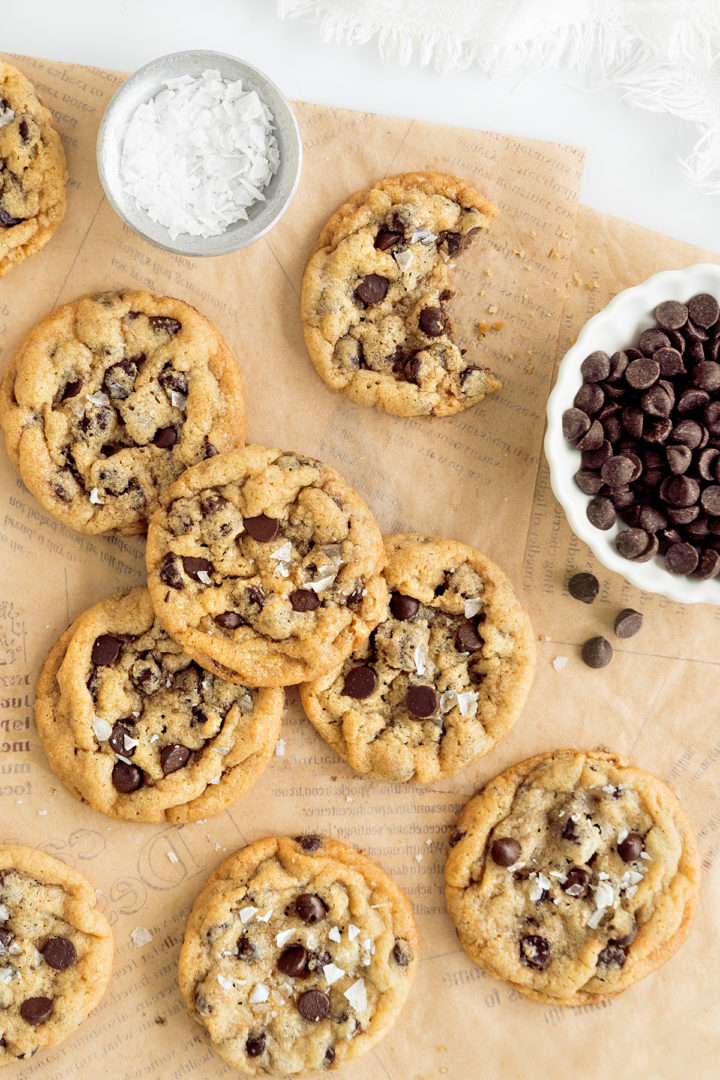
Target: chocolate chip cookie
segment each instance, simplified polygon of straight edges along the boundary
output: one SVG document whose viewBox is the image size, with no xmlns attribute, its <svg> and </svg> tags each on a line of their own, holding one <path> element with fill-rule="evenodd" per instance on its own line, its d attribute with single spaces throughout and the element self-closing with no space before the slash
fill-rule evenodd
<svg viewBox="0 0 720 1080">
<path fill-rule="evenodd" d="M 455 294 L 452 285 L 453 262 L 480 232 L 488 229 L 497 210 L 468 183 L 451 176 L 427 171 L 388 177 L 352 197 L 328 221 L 312 251 L 303 278 L 301 307 L 306 343 L 316 370 L 329 386 L 363 405 L 371 405 L 397 415 L 448 415 L 478 403 L 502 384 L 486 367 L 467 359 L 456 341 L 445 303 Z"/>
<path fill-rule="evenodd" d="M 530 621 L 503 572 L 485 556 L 460 542 L 403 534 L 385 538 L 387 563 L 384 574 L 391 595 L 380 624 L 352 655 L 328 674 L 299 687 L 305 712 L 322 737 L 358 771 L 383 779 L 427 782 L 456 773 L 478 756 L 486 754 L 511 727 L 525 703 L 535 668 L 535 645 Z"/>
<path fill-rule="evenodd" d="M 111 971 L 113 947 L 111 931 L 106 919 L 96 908 L 96 894 L 87 881 L 73 869 L 42 852 L 22 846 L 0 845 L 0 1066 L 31 1057 L 40 1048 L 55 1046 L 73 1032 L 96 1006 L 104 993 Z"/>
<path fill-rule="evenodd" d="M 418 960 L 418 935 L 409 901 L 391 879 L 363 854 L 326 836 L 263 838 L 229 857 L 210 878 L 191 910 L 179 961 L 180 988 L 191 1016 L 208 1031 L 215 1050 L 231 1065 L 245 1074 L 281 1076 L 339 1068 L 371 1048 L 393 1024 L 410 990 Z"/>
<path fill-rule="evenodd" d="M 284 695 L 280 688 L 259 690 L 232 684 L 198 667 L 166 633 L 155 618 L 147 589 L 136 589 L 106 598 L 79 617 L 52 648 L 41 673 L 36 696 L 36 724 L 52 768 L 73 795 L 98 810 L 119 819 L 182 824 L 222 811 L 250 788 L 267 765 L 275 747 L 281 723 Z"/>
<path fill-rule="evenodd" d="M 448 908 L 463 947 L 480 967 L 533 998 L 563 1005 L 578 1005 L 601 1000 L 630 986 L 670 958 L 687 937 L 700 886 L 699 856 L 691 827 L 676 798 L 663 782 L 610 753 L 561 750 L 533 758 L 505 771 L 468 803 L 458 819 L 446 868 Z"/>
<path fill-rule="evenodd" d="M 258 686 L 287 685 L 309 678 L 341 662 L 380 620 L 387 589 L 380 574 L 384 561 L 382 538 L 368 507 L 334 470 L 314 459 L 276 449 L 250 446 L 203 462 L 184 473 L 162 497 L 162 507 L 153 518 L 148 532 L 147 561 L 150 594 L 158 617 L 165 628 L 199 664 L 225 678 Z"/>
<path fill-rule="evenodd" d="M 24 258 L 40 250 L 49 240 L 65 214 L 67 174 L 64 150 L 49 110 L 40 102 L 31 83 L 17 70 L 0 59 L 0 277 Z"/>
<path fill-rule="evenodd" d="M 120 291 L 88 296 L 55 310 L 32 330 L 13 357 L 0 388 L 0 420 L 9 456 L 31 492 L 49 512 L 66 524 L 82 532 L 131 534 L 143 532 L 163 490 L 187 467 L 214 454 L 244 444 L 245 420 L 242 380 L 236 363 L 220 333 L 197 310 L 175 298 L 153 296 L 143 291 Z"/>
</svg>

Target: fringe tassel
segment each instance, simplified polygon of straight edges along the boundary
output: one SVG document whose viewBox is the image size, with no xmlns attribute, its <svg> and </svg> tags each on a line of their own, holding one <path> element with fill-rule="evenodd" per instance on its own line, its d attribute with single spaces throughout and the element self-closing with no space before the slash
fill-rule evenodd
<svg viewBox="0 0 720 1080">
<path fill-rule="evenodd" d="M 438 0 L 280 0 L 280 16 L 309 17 L 319 22 L 324 41 L 364 45 L 377 36 L 381 55 L 407 66 L 415 55 L 422 66 L 432 65 L 440 75 L 476 64 L 487 73 L 508 72 L 520 68 L 531 71 L 563 65 L 583 73 L 590 89 L 619 86 L 630 105 L 677 116 L 696 125 L 700 136 L 688 157 L 679 163 L 690 180 L 711 194 L 720 194 L 720 14 L 717 0 L 542 0 Z"/>
</svg>

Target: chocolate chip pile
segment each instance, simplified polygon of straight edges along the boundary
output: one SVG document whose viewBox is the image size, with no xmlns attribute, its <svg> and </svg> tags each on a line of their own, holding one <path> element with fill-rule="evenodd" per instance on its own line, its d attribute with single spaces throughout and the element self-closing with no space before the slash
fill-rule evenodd
<svg viewBox="0 0 720 1080">
<path fill-rule="evenodd" d="M 583 383 L 562 419 L 564 435 L 581 452 L 581 467 L 574 477 L 579 488 L 591 497 L 586 513 L 593 526 L 605 530 L 612 528 L 619 517 L 628 527 L 617 534 L 615 545 L 622 556 L 641 563 L 660 553 L 671 573 L 709 579 L 720 573 L 720 304 L 711 294 L 699 294 L 684 304 L 671 299 L 660 304 L 655 311 L 656 325 L 642 332 L 635 348 L 627 348 L 609 356 L 599 349 L 586 357 L 581 366 Z"/>
</svg>

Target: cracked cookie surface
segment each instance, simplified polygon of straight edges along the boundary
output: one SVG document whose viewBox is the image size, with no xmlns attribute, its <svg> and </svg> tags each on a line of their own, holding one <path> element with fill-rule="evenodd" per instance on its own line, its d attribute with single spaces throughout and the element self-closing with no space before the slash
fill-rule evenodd
<svg viewBox="0 0 720 1080">
<path fill-rule="evenodd" d="M 489 750 L 511 727 L 525 703 L 536 665 L 532 627 L 505 574 L 488 557 L 456 541 L 401 533 L 385 538 L 387 564 L 384 573 L 390 597 L 380 624 L 343 664 L 314 681 L 302 684 L 300 690 L 304 711 L 322 737 L 358 771 L 383 779 L 426 782 L 452 775 Z"/>
<path fill-rule="evenodd" d="M 368 508 L 333 469 L 314 459 L 276 449 L 250 446 L 206 461 L 186 472 L 163 496 L 162 507 L 153 518 L 148 532 L 147 561 L 150 593 L 157 615 L 167 630 L 200 665 L 227 678 L 258 686 L 295 684 L 341 661 L 373 628 L 381 616 L 386 587 L 380 573 L 384 560 L 381 534 Z"/>
<path fill-rule="evenodd" d="M 461 943 L 472 959 L 487 973 L 506 980 L 527 995 L 556 1004 L 575 1005 L 601 1000 L 626 988 L 670 958 L 686 938 L 700 889 L 700 862 L 692 830 L 676 797 L 662 781 L 609 753 L 562 750 L 533 758 L 504 772 L 466 805 L 458 820 L 446 866 L 446 900 Z"/>
<path fill-rule="evenodd" d="M 453 261 L 481 232 L 488 229 L 497 210 L 468 183 L 448 175 L 424 172 L 391 176 L 356 194 L 336 212 L 322 231 L 307 263 L 302 284 L 301 312 L 307 348 L 318 373 L 329 386 L 363 405 L 371 405 L 398 415 L 447 415 L 472 406 L 501 386 L 499 381 L 486 367 L 467 361 L 456 341 L 445 303 L 454 293 L 452 286 Z"/>
<path fill-rule="evenodd" d="M 246 429 L 241 372 L 221 335 L 204 316 L 182 301 L 138 291 L 117 291 L 83 297 L 52 312 L 29 333 L 11 360 L 0 389 L 0 420 L 10 458 L 32 493 L 46 509 L 65 524 L 83 532 L 132 534 L 143 532 L 163 490 L 186 468 L 205 458 L 243 444 Z"/>
<path fill-rule="evenodd" d="M 0 277 L 24 258 L 41 249 L 49 240 L 65 214 L 67 174 L 64 150 L 50 112 L 39 100 L 30 81 L 16 69 L 0 59 Z"/>
<path fill-rule="evenodd" d="M 68 629 L 51 650 L 40 677 L 36 699 L 36 724 L 52 769 L 76 797 L 112 817 L 137 821 L 184 823 L 216 814 L 241 797 L 264 771 L 274 750 L 281 724 L 284 696 L 280 688 L 260 690 L 230 683 L 198 667 L 166 633 L 156 619 L 146 588 L 112 595 L 86 611 Z"/>
<path fill-rule="evenodd" d="M 192 907 L 179 960 L 179 984 L 190 1015 L 208 1031 L 215 1050 L 233 1067 L 251 1075 L 282 1076 L 337 1069 L 374 1046 L 395 1021 L 414 979 L 418 958 L 418 935 L 410 903 L 394 882 L 373 862 L 352 848 L 325 836 L 263 838 L 229 857 L 211 877 Z"/>
<path fill-rule="evenodd" d="M 22 846 L 0 845 L 0 1066 L 30 1057 L 38 1049 L 56 1045 L 74 1031 L 96 1005 L 104 993 L 111 971 L 113 946 L 110 928 L 104 916 L 96 908 L 96 894 L 90 885 L 81 875 L 63 863 L 39 851 Z"/>
</svg>

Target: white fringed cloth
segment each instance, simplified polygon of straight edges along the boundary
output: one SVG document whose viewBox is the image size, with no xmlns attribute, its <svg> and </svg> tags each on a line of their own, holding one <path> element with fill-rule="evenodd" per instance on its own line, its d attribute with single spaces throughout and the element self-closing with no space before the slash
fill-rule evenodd
<svg viewBox="0 0 720 1080">
<path fill-rule="evenodd" d="M 318 22 L 325 41 L 364 44 L 376 38 L 382 55 L 406 65 L 415 57 L 424 65 L 432 65 L 440 74 L 477 64 L 486 73 L 533 71 L 561 65 L 581 73 L 589 87 L 619 86 L 629 104 L 677 116 L 696 125 L 697 139 L 690 155 L 680 164 L 691 179 L 709 192 L 720 196 L 720 0 L 279 0 L 280 16 L 306 16 Z"/>
</svg>

